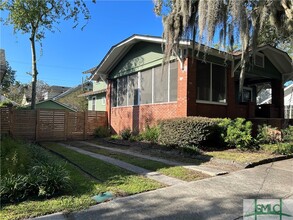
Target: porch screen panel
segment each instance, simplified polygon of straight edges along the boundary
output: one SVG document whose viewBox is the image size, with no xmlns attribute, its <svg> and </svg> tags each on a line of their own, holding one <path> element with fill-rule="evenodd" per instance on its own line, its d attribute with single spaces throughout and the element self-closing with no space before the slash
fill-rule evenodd
<svg viewBox="0 0 293 220">
<path fill-rule="evenodd" d="M 112 90 L 111 99 L 112 97 L 111 101 L 112 107 L 116 107 L 117 105 L 117 80 L 115 80 L 116 81 L 113 81 L 112 86 Z"/>
<path fill-rule="evenodd" d="M 127 104 L 127 77 L 124 77 L 117 79 L 117 88 L 118 102 L 118 106 L 126 106 Z"/>
<path fill-rule="evenodd" d="M 210 73 L 210 64 L 208 63 L 204 63 L 201 61 L 197 61 L 196 81 L 197 83 L 197 100 L 211 101 L 210 100 L 210 78 L 211 80 Z"/>
<path fill-rule="evenodd" d="M 128 105 L 138 105 L 138 74 L 133 74 L 135 75 L 130 75 L 128 79 Z"/>
<path fill-rule="evenodd" d="M 170 65 L 170 101 L 177 101 L 177 94 L 178 78 L 177 80 L 178 76 L 178 63 L 176 62 L 172 62 Z"/>
<path fill-rule="evenodd" d="M 225 67 L 213 64 L 212 67 L 212 101 L 216 102 L 220 102 L 225 103 L 226 101 L 226 86 Z"/>
<path fill-rule="evenodd" d="M 152 102 L 152 69 L 150 69 L 141 72 L 141 104 L 151 104 Z"/>
<path fill-rule="evenodd" d="M 168 102 L 168 65 L 165 65 L 164 68 L 164 73 L 162 70 L 162 66 L 155 67 L 154 70 L 154 103 L 157 103 Z"/>
</svg>

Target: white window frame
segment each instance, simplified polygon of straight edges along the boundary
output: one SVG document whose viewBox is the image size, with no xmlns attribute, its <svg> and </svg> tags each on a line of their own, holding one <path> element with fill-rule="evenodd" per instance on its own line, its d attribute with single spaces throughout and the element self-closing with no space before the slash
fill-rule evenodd
<svg viewBox="0 0 293 220">
<path fill-rule="evenodd" d="M 92 98 L 92 111 L 95 111 L 96 105 L 96 98 L 94 95 Z"/>
<path fill-rule="evenodd" d="M 265 64 L 264 65 L 265 59 L 265 58 L 264 54 L 257 52 L 259 53 L 255 53 L 254 56 L 254 65 L 261 68 L 264 68 Z M 256 56 L 260 56 L 262 59 L 262 64 L 260 65 L 259 66 L 256 62 Z"/>
<path fill-rule="evenodd" d="M 104 107 L 106 104 L 106 98 L 104 97 L 102 97 L 101 103 Z"/>
<path fill-rule="evenodd" d="M 225 105 L 229 104 L 227 102 L 227 72 L 225 67 L 224 81 L 225 85 L 224 84 L 225 88 L 225 102 L 220 102 L 212 101 L 212 76 L 213 78 L 212 67 L 214 65 L 216 65 L 224 67 L 226 66 L 218 64 L 211 62 L 207 62 L 210 66 L 210 89 L 209 87 L 210 91 L 209 100 L 206 100 L 196 99 L 196 103 L 209 104 L 221 105 Z"/>
</svg>

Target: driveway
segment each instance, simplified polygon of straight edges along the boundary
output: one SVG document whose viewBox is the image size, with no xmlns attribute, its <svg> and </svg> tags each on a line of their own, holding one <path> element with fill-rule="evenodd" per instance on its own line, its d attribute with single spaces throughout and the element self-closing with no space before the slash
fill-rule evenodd
<svg viewBox="0 0 293 220">
<path fill-rule="evenodd" d="M 37 218 L 40 219 L 115 219 L 126 219 L 242 219 L 243 207 L 243 199 L 262 198 L 284 198 L 293 199 L 293 159 L 289 159 L 235 172 L 227 175 L 214 177 L 194 182 L 179 184 L 169 187 L 128 197 L 115 199 L 111 201 L 94 206 L 87 210 L 68 214 L 56 214 Z"/>
</svg>

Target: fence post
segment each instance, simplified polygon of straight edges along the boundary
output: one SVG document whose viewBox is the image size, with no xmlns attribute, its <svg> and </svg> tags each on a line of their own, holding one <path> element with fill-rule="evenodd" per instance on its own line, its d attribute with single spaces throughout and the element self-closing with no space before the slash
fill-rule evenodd
<svg viewBox="0 0 293 220">
<path fill-rule="evenodd" d="M 15 109 L 11 109 L 10 113 L 11 111 L 10 122 L 10 128 L 11 136 L 14 137 L 14 129 L 15 131 L 14 126 L 15 116 L 15 112 L 16 110 Z"/>
<path fill-rule="evenodd" d="M 83 130 L 84 134 L 83 135 L 85 141 L 87 138 L 88 123 L 88 111 L 84 111 L 84 129 Z"/>
<path fill-rule="evenodd" d="M 36 122 L 35 129 L 35 141 L 39 141 L 39 131 L 40 127 L 39 129 L 40 119 L 40 109 L 36 109 L 36 120 L 35 124 Z"/>
<path fill-rule="evenodd" d="M 64 118 L 65 116 L 64 121 L 64 138 L 66 142 L 68 135 L 68 113 L 69 115 L 68 111 L 65 110 Z"/>
</svg>

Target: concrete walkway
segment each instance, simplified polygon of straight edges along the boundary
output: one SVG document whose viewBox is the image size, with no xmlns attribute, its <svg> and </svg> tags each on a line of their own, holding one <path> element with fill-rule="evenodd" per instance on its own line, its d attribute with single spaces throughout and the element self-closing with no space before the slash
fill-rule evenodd
<svg viewBox="0 0 293 220">
<path fill-rule="evenodd" d="M 46 219 L 59 220 L 69 219 L 72 220 L 88 220 L 101 219 L 105 220 L 144 219 L 198 219 L 203 220 L 208 219 L 217 220 L 227 219 L 231 220 L 242 219 L 243 211 L 243 199 L 262 198 L 286 198 L 293 199 L 293 159 L 290 159 L 259 166 L 254 168 L 239 171 L 223 176 L 218 176 L 189 183 L 179 184 L 161 189 L 123 198 L 118 198 L 111 201 L 94 206 L 87 210 L 68 214 L 57 213 L 53 215 L 41 217 L 36 219 L 48 220 Z"/>
<path fill-rule="evenodd" d="M 203 165 L 198 166 L 196 165 L 191 165 L 183 163 L 172 161 L 157 157 L 140 154 L 132 151 L 119 149 L 115 148 L 107 147 L 99 145 L 84 141 L 79 141 L 79 143 L 98 148 L 103 149 L 114 152 L 121 153 L 133 156 L 142 158 L 144 159 L 156 161 L 164 163 L 168 165 L 177 166 L 182 166 L 185 168 L 204 173 L 205 174 L 212 176 L 214 176 L 226 174 L 229 173 L 226 171 L 208 167 Z"/>
<path fill-rule="evenodd" d="M 181 183 L 185 183 L 185 181 L 181 180 L 171 177 L 155 172 L 136 166 L 113 158 L 83 150 L 79 148 L 64 144 L 60 143 L 59 144 L 67 148 L 75 151 L 82 154 L 87 155 L 92 157 L 103 161 L 114 165 L 138 174 L 142 175 L 146 177 L 157 181 L 165 185 L 171 186 L 172 185 L 180 184 Z"/>
</svg>

